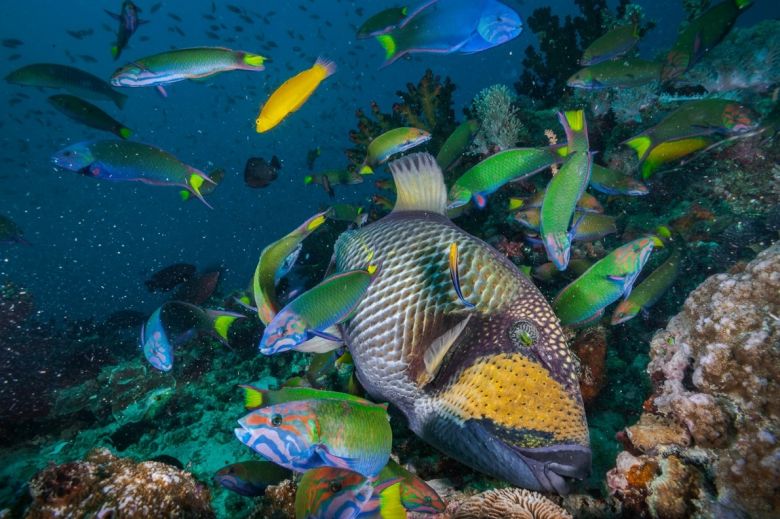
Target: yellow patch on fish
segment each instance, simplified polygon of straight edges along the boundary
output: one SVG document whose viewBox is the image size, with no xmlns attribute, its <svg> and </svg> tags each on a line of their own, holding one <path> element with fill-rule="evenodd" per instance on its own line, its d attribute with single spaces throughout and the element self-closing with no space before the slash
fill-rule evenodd
<svg viewBox="0 0 780 519">
<path fill-rule="evenodd" d="M 297 111 L 309 98 L 323 80 L 336 72 L 336 65 L 332 62 L 318 57 L 314 66 L 289 79 L 273 92 L 263 107 L 256 121 L 256 132 L 262 133 L 272 129 L 291 113 Z"/>
<path fill-rule="evenodd" d="M 491 419 L 495 424 L 514 431 L 527 431 L 531 433 L 523 445 L 528 448 L 561 442 L 588 443 L 588 430 L 580 408 L 580 403 L 559 383 L 554 380 L 543 366 L 518 353 L 503 353 L 481 359 L 461 372 L 457 379 L 438 396 L 441 402 L 460 419 Z M 553 438 L 546 440 L 541 436 L 534 438 L 533 431 L 550 434 Z M 538 446 L 528 442 L 538 440 Z"/>
</svg>

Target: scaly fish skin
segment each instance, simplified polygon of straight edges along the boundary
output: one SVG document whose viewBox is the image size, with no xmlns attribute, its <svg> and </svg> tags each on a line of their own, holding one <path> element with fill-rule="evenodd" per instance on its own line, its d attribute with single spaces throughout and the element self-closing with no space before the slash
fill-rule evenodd
<svg viewBox="0 0 780 519">
<path fill-rule="evenodd" d="M 569 351 L 557 319 L 541 293 L 511 262 L 485 243 L 458 228 L 445 217 L 446 189 L 434 158 L 427 154 L 413 154 L 390 164 L 399 194 L 393 213 L 378 221 L 342 235 L 335 245 L 337 271 L 345 271 L 365 265 L 365 250 L 371 250 L 382 267 L 341 332 L 352 353 L 359 381 L 376 400 L 393 402 L 406 416 L 413 432 L 466 465 L 525 488 L 566 493 L 567 477 L 582 478 L 588 475 L 591 456 L 586 422 L 578 384 L 576 361 Z M 477 306 L 470 310 L 459 301 L 449 275 L 448 252 L 452 243 L 458 244 L 461 284 L 465 298 Z M 436 341 L 444 335 L 452 340 Z"/>
</svg>

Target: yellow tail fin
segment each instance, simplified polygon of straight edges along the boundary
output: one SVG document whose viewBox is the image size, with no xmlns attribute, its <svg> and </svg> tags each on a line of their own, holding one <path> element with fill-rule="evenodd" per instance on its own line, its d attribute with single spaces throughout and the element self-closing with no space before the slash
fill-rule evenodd
<svg viewBox="0 0 780 519">
<path fill-rule="evenodd" d="M 644 160 L 650 148 L 652 141 L 649 136 L 639 136 L 629 140 L 625 142 L 625 144 L 635 150 L 637 154 L 639 161 Z"/>
<path fill-rule="evenodd" d="M 262 390 L 249 385 L 240 385 L 240 387 L 244 389 L 244 402 L 245 408 L 250 409 L 255 409 L 259 408 L 263 405 L 264 401 L 264 396 Z"/>
<path fill-rule="evenodd" d="M 232 316 L 218 316 L 214 321 L 214 328 L 218 335 L 226 341 L 228 340 L 228 332 L 230 327 L 237 318 L 238 317 Z"/>
<path fill-rule="evenodd" d="M 364 175 L 372 174 L 374 173 L 373 169 L 369 166 L 368 165 L 364 165 L 359 169 L 359 174 Z"/>
<path fill-rule="evenodd" d="M 380 495 L 380 517 L 383 519 L 403 519 L 407 517 L 406 511 L 401 502 L 400 487 L 400 483 L 395 483 L 381 492 Z"/>
<path fill-rule="evenodd" d="M 244 63 L 250 66 L 255 67 L 264 67 L 264 62 L 268 59 L 259 55 L 246 53 L 243 59 Z"/>
<path fill-rule="evenodd" d="M 573 131 L 578 132 L 583 131 L 585 122 L 584 114 L 584 110 L 577 110 L 573 111 L 566 111 L 564 114 L 569 126 Z"/>
</svg>

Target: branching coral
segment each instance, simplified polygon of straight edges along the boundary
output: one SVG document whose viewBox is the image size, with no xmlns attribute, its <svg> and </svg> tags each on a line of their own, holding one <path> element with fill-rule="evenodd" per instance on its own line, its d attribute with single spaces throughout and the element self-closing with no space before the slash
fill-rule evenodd
<svg viewBox="0 0 780 519">
<path fill-rule="evenodd" d="M 505 519 L 509 518 L 528 519 L 571 519 L 571 515 L 562 508 L 539 493 L 517 488 L 489 490 L 472 497 L 463 502 L 455 513 L 452 519 Z"/>
<path fill-rule="evenodd" d="M 522 139 L 527 136 L 527 131 L 518 114 L 519 110 L 515 105 L 516 97 L 506 85 L 498 84 L 486 88 L 479 92 L 473 101 L 472 110 L 479 123 L 479 130 L 469 150 L 470 154 L 487 155 L 513 147 Z"/>
<path fill-rule="evenodd" d="M 345 152 L 352 167 L 361 164 L 365 156 L 367 146 L 376 137 L 384 132 L 397 127 L 410 126 L 426 130 L 432 134 L 430 147 L 436 151 L 455 128 L 455 118 L 452 95 L 456 87 L 449 77 L 443 80 L 428 69 L 417 85 L 408 82 L 405 91 L 396 91 L 402 102 L 394 104 L 392 113 L 383 113 L 376 102 L 371 103 L 371 116 L 359 108 L 356 112 L 358 123 L 358 129 L 350 131 L 349 138 L 356 145 Z"/>
</svg>

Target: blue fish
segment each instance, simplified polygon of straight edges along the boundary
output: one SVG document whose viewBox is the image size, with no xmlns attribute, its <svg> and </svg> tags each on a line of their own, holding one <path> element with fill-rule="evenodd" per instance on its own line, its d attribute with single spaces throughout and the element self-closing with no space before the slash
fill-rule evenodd
<svg viewBox="0 0 780 519">
<path fill-rule="evenodd" d="M 179 301 L 168 301 L 155 310 L 142 327 L 140 344 L 145 357 L 154 368 L 164 372 L 172 371 L 173 365 L 175 348 L 190 341 L 201 331 L 211 331 L 222 343 L 227 344 L 227 336 L 229 328 L 236 319 L 246 317 L 240 314 L 218 310 L 204 310 L 194 305 Z"/>
<path fill-rule="evenodd" d="M 466 54 L 480 52 L 502 44 L 518 36 L 522 30 L 522 20 L 517 12 L 497 0 L 438 0 L 425 3 L 424 7 L 411 10 L 411 14 L 394 29 L 387 33 L 377 36 L 377 40 L 386 51 L 386 60 L 383 66 L 387 66 L 407 54 L 412 53 Z"/>
</svg>

